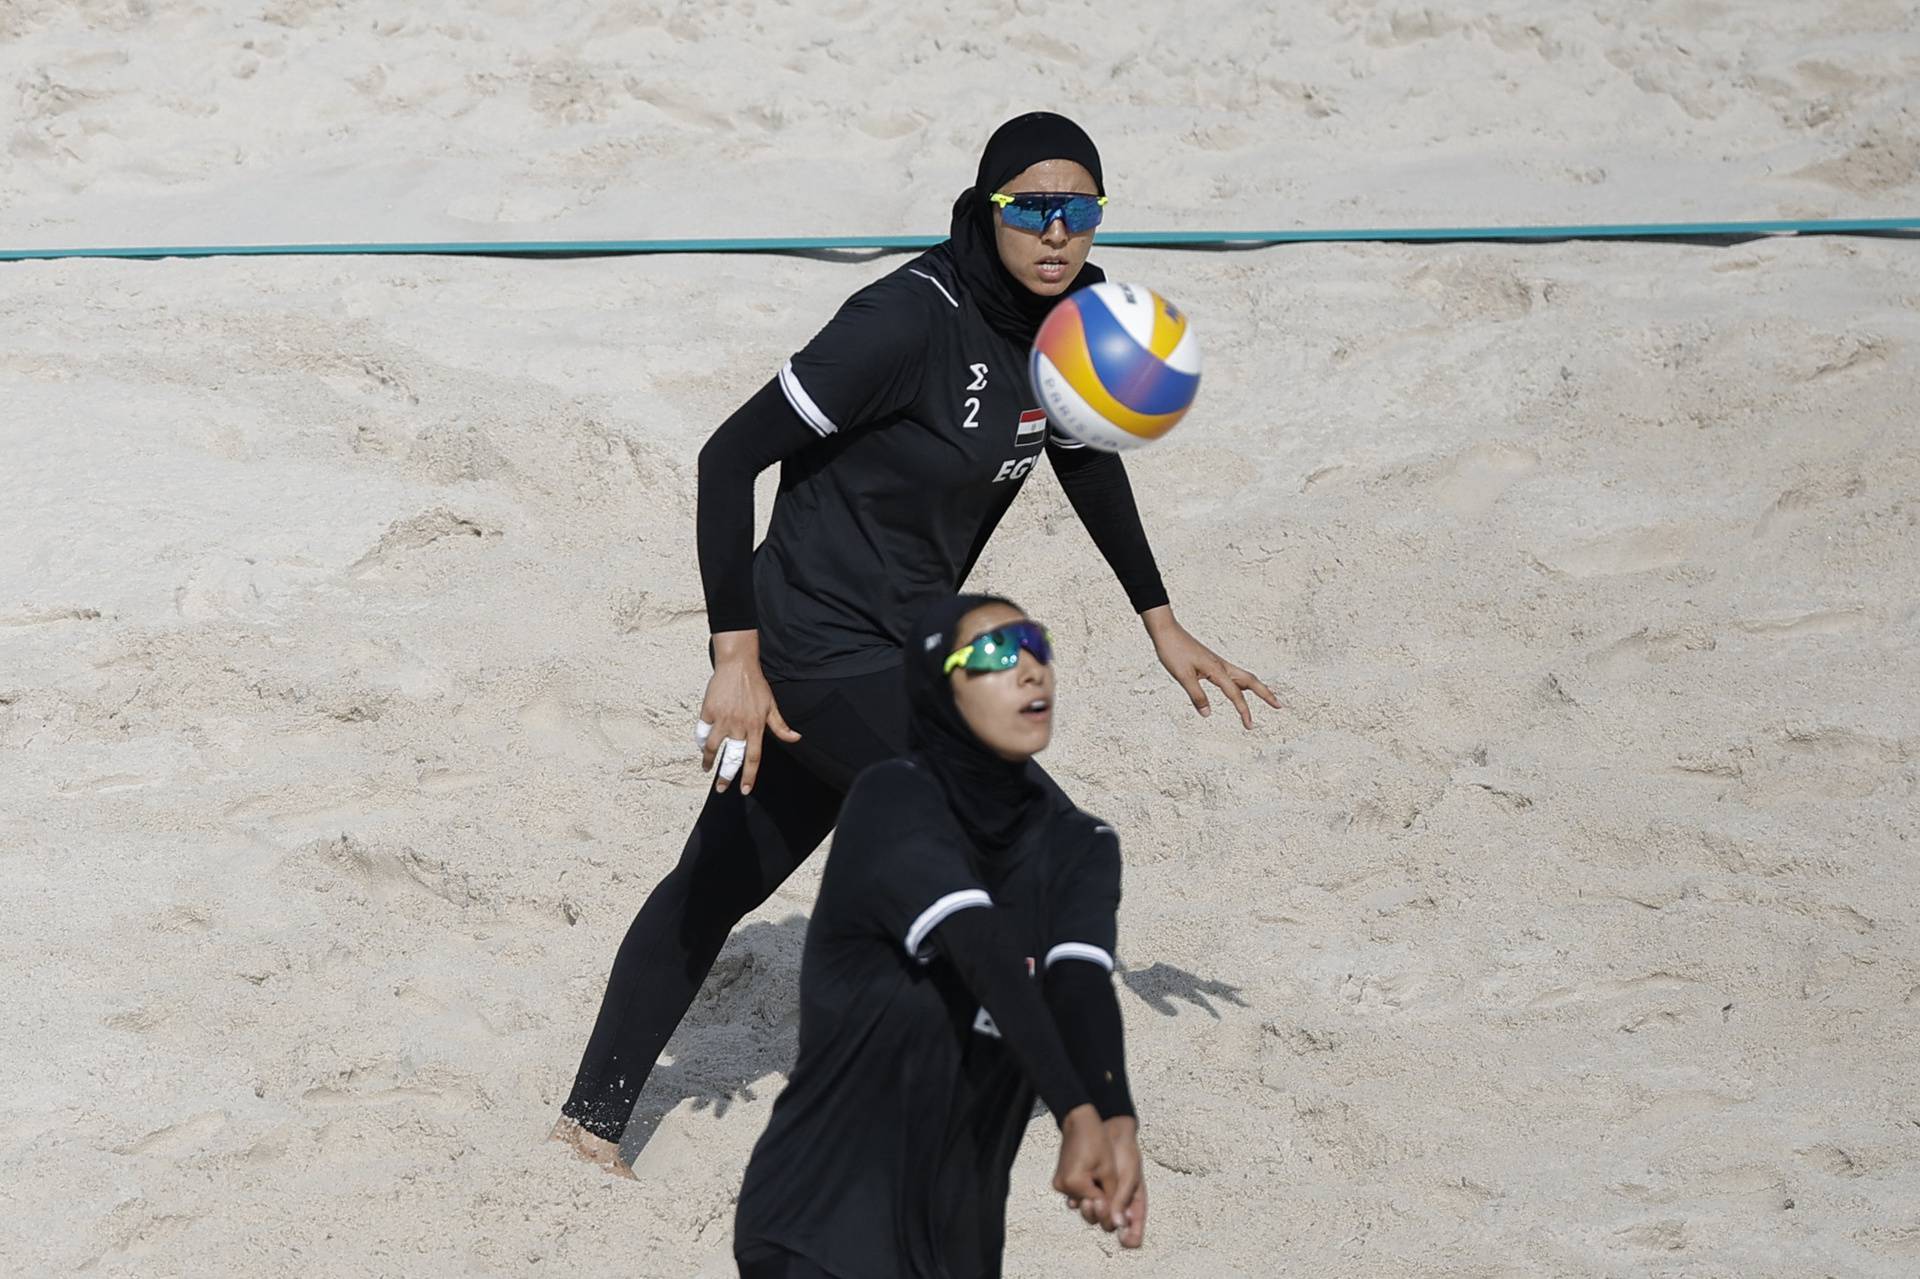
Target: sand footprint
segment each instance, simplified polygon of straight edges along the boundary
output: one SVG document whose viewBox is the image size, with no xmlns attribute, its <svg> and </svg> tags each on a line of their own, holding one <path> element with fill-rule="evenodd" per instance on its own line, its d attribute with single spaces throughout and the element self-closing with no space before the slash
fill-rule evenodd
<svg viewBox="0 0 1920 1279">
<path fill-rule="evenodd" d="M 616 752 L 615 746 L 594 716 L 582 713 L 578 708 L 553 695 L 546 695 L 522 706 L 517 715 L 523 736 L 537 754 L 582 759 L 592 759 Z"/>
<path fill-rule="evenodd" d="M 423 773 L 419 780 L 419 787 L 422 793 L 436 796 L 454 793 L 484 784 L 488 779 L 488 774 L 445 769 L 435 769 Z"/>
<path fill-rule="evenodd" d="M 1590 667 L 1602 673 L 1621 673 L 1667 663 L 1695 652 L 1710 652 L 1717 648 L 1717 638 L 1705 627 L 1687 626 L 1668 631 L 1659 631 L 1643 628 L 1589 654 L 1586 660 Z"/>
<path fill-rule="evenodd" d="M 444 507 L 436 507 L 392 523 L 373 546 L 346 570 L 355 577 L 366 576 L 413 552 L 444 540 L 491 539 L 502 535 L 499 528 L 459 514 Z"/>
<path fill-rule="evenodd" d="M 1678 1218 L 1668 1218 L 1622 1228 L 1614 1232 L 1614 1238 L 1624 1245 L 1656 1251 L 1681 1251 L 1688 1246 L 1686 1222 Z"/>
<path fill-rule="evenodd" d="M 406 1073 L 398 1062 L 384 1062 L 366 1066 L 354 1066 L 339 1072 L 329 1082 L 313 1084 L 301 1093 L 301 1100 L 308 1104 L 323 1107 L 358 1107 L 370 1104 L 404 1101 L 417 1101 L 448 1110 L 466 1111 L 472 1106 L 473 1092 L 471 1088 L 427 1074 Z"/>
<path fill-rule="evenodd" d="M 1752 531 L 1752 536 L 1757 539 L 1790 533 L 1806 521 L 1816 508 L 1838 501 L 1859 496 L 1865 489 L 1864 478 L 1858 474 L 1841 472 L 1822 475 L 1782 491 L 1759 518 Z"/>
<path fill-rule="evenodd" d="M 107 1246 L 78 1269 L 89 1270 L 104 1259 L 118 1256 L 145 1257 L 171 1245 L 177 1245 L 178 1237 L 197 1223 L 199 1217 L 192 1214 L 159 1212 L 146 1199 L 137 1197 L 118 1205 L 99 1226 L 99 1232 L 110 1240 Z"/>
<path fill-rule="evenodd" d="M 404 845 L 393 851 L 369 845 L 345 833 L 335 837 L 312 840 L 285 858 L 281 864 L 327 887 L 339 882 L 359 887 L 380 902 L 391 900 L 396 892 L 417 892 L 459 909 L 493 906 L 493 899 L 471 877 Z"/>
<path fill-rule="evenodd" d="M 1514 483 L 1537 469 L 1540 461 L 1538 454 L 1528 448 L 1498 443 L 1483 443 L 1470 448 L 1453 461 L 1439 481 L 1437 491 L 1441 502 L 1455 513 L 1464 516 L 1477 516 L 1488 511 Z"/>
<path fill-rule="evenodd" d="M 1540 554 L 1535 557 L 1550 569 L 1578 577 L 1625 575 L 1671 567 L 1684 561 L 1693 540 L 1688 530 L 1670 525 L 1657 525 L 1641 528 L 1623 530 L 1555 551 Z"/>
<path fill-rule="evenodd" d="M 26 611 L 0 615 L 0 628 L 16 628 L 42 626 L 72 621 L 98 621 L 102 616 L 98 608 L 62 607 Z"/>
<path fill-rule="evenodd" d="M 1642 977 L 1627 979 L 1598 981 L 1577 986 L 1551 988 L 1535 996 L 1526 1006 L 1529 1011 L 1548 1011 L 1583 1003 L 1609 1001 L 1623 996 L 1642 994 L 1669 995 L 1702 989 L 1701 983 L 1672 974 L 1657 972 Z"/>
<path fill-rule="evenodd" d="M 1736 623 L 1740 630 L 1751 634 L 1777 638 L 1795 638 L 1803 636 L 1857 634 L 1880 629 L 1885 623 L 1860 605 L 1841 609 L 1819 610 L 1777 618 L 1759 618 L 1742 620 Z"/>
<path fill-rule="evenodd" d="M 225 1111 L 213 1110 L 194 1115 L 177 1123 L 161 1127 L 136 1140 L 115 1148 L 114 1153 L 131 1156 L 151 1154 L 172 1155 L 201 1148 L 227 1126 L 228 1120 Z"/>
</svg>

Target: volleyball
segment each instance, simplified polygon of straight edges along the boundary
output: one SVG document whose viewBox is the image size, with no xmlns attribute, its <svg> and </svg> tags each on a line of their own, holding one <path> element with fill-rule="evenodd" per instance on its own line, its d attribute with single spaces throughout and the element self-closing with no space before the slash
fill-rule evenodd
<svg viewBox="0 0 1920 1279">
<path fill-rule="evenodd" d="M 1162 437 L 1178 423 L 1191 406 L 1199 384 L 1201 363 L 1197 341 L 1185 313 L 1148 288 L 1138 285 L 1103 282 L 1074 292 L 1054 307 L 1038 330 L 1030 357 L 1030 377 L 1052 425 L 1065 436 L 1102 451 L 1117 452 L 1136 448 Z"/>
</svg>

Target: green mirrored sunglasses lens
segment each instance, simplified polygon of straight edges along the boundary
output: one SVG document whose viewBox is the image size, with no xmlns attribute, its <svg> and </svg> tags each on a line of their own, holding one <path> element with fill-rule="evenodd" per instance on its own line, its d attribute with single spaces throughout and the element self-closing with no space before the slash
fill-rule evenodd
<svg viewBox="0 0 1920 1279">
<path fill-rule="evenodd" d="M 958 664 L 949 657 L 948 670 L 959 664 L 969 671 L 986 672 L 1009 669 L 1018 665 L 1020 649 L 1025 648 L 1044 664 L 1050 664 L 1052 655 L 1049 638 L 1043 628 L 1031 622 L 1014 626 L 999 628 L 976 637 L 965 649 L 966 655 Z"/>
</svg>

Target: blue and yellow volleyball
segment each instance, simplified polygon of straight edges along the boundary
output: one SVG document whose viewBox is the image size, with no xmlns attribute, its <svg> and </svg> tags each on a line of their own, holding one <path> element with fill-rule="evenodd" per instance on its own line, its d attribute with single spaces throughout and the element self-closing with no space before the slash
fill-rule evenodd
<svg viewBox="0 0 1920 1279">
<path fill-rule="evenodd" d="M 1130 450 L 1163 437 L 1189 410 L 1199 385 L 1201 364 L 1197 341 L 1184 312 L 1144 286 L 1103 282 L 1072 293 L 1051 311 L 1037 333 L 1030 357 L 1030 378 L 1053 427 L 1074 440 L 1109 453 Z"/>
</svg>

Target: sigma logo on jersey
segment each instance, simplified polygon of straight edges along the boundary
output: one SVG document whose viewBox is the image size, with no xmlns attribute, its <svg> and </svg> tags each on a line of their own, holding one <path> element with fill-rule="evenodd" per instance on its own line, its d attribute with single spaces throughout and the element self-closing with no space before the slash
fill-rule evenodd
<svg viewBox="0 0 1920 1279">
<path fill-rule="evenodd" d="M 1043 409 L 1029 409 L 1020 414 L 1016 430 L 1015 441 L 1016 447 L 1025 447 L 1038 444 L 1044 441 L 1048 423 L 1047 415 Z"/>
</svg>

